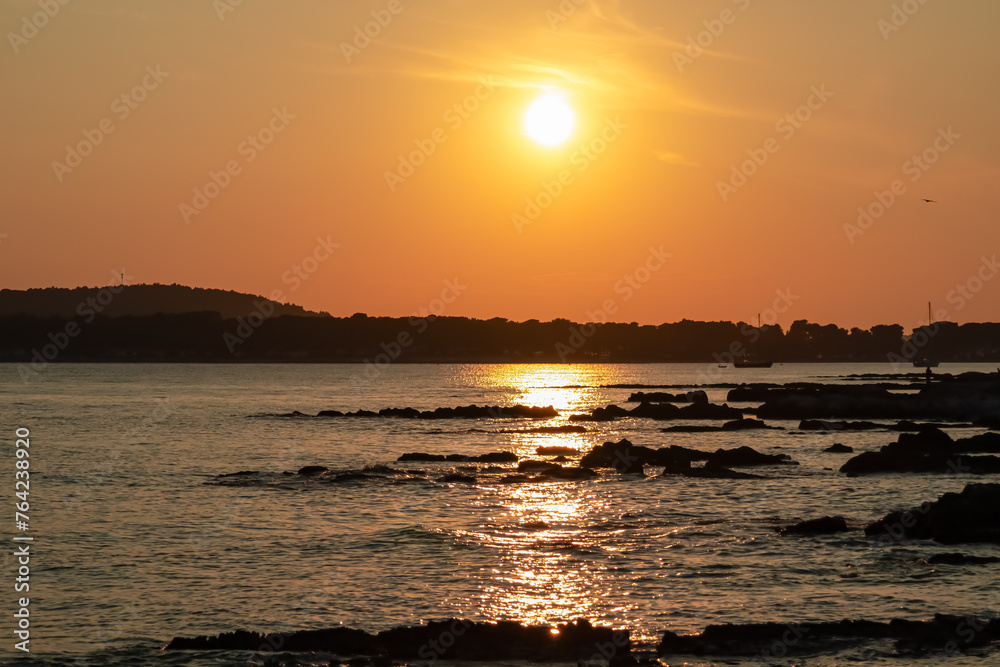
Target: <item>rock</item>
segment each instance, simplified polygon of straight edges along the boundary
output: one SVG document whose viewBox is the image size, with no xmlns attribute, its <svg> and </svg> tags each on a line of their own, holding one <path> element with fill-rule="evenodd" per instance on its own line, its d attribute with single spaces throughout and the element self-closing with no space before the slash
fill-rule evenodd
<svg viewBox="0 0 1000 667">
<path fill-rule="evenodd" d="M 475 477 L 461 474 L 449 474 L 442 477 L 437 480 L 441 483 L 450 483 L 473 484 L 477 481 Z"/>
<path fill-rule="evenodd" d="M 954 441 L 954 447 L 956 451 L 968 453 L 1000 453 L 1000 433 L 994 433 L 990 432 Z"/>
<path fill-rule="evenodd" d="M 519 418 L 538 419 L 548 419 L 558 416 L 558 412 L 551 406 L 546 407 L 517 405 L 513 406 L 482 406 L 471 405 L 455 407 L 440 407 L 432 411 L 420 411 L 411 407 L 401 408 L 386 408 L 376 412 L 366 410 L 344 413 L 334 410 L 321 411 L 317 416 L 326 417 L 372 418 L 447 419 Z"/>
<path fill-rule="evenodd" d="M 712 432 L 729 432 L 733 431 L 780 428 L 768 426 L 765 422 L 753 419 L 739 419 L 727 422 L 721 426 L 687 425 L 678 425 L 661 429 L 661 432 L 685 432 L 689 433 Z"/>
<path fill-rule="evenodd" d="M 986 556 L 972 556 L 961 553 L 940 553 L 932 556 L 927 559 L 927 563 L 932 564 L 964 565 L 968 564 L 987 564 L 1000 562 L 1000 557 Z"/>
<path fill-rule="evenodd" d="M 780 534 L 817 535 L 833 534 L 841 532 L 846 532 L 851 530 L 847 525 L 846 518 L 839 516 L 827 516 L 821 518 L 802 521 L 793 525 L 780 529 Z"/>
<path fill-rule="evenodd" d="M 840 443 L 836 443 L 823 450 L 824 452 L 831 453 L 853 453 L 854 451 L 853 447 L 847 446 Z"/>
<path fill-rule="evenodd" d="M 467 460 L 474 462 L 493 463 L 516 463 L 518 460 L 518 456 L 512 452 L 502 451 L 498 451 L 471 457 Z"/>
<path fill-rule="evenodd" d="M 330 469 L 328 467 L 316 465 L 310 466 L 305 466 L 301 468 L 297 471 L 297 474 L 303 476 L 316 476 L 326 472 Z"/>
<path fill-rule="evenodd" d="M 978 620 L 964 617 L 939 614 L 929 621 L 892 620 L 887 623 L 861 620 L 843 620 L 838 622 L 764 623 L 710 625 L 697 635 L 679 635 L 669 631 L 665 632 L 658 647 L 660 657 L 673 655 L 758 657 L 772 655 L 771 650 L 776 644 L 790 654 L 816 654 L 826 650 L 833 652 L 842 651 L 845 646 L 859 646 L 870 641 L 895 640 L 897 653 L 936 656 L 952 654 L 972 648 L 987 646 L 1000 638 L 1000 619 Z M 772 660 L 764 660 L 764 664 L 778 664 Z"/>
<path fill-rule="evenodd" d="M 397 462 L 415 461 L 426 462 L 446 461 L 446 457 L 443 455 L 431 454 L 420 452 L 414 452 L 412 453 L 405 453 L 397 458 Z"/>
<path fill-rule="evenodd" d="M 1000 544 L 1000 484 L 967 484 L 961 493 L 944 493 L 938 500 L 904 512 L 893 512 L 865 527 L 865 535 L 879 536 L 882 541 L 887 537 L 891 540 L 904 538 L 915 539 L 932 539 L 944 544 L 975 543 L 991 543 Z"/>
<path fill-rule="evenodd" d="M 651 403 L 666 402 L 687 402 L 688 398 L 683 395 L 676 395 L 665 392 L 651 392 L 647 393 L 642 391 L 633 393 L 628 397 L 627 402 L 647 402 Z"/>
<path fill-rule="evenodd" d="M 555 463 L 547 461 L 531 460 L 520 461 L 517 467 L 518 471 L 543 471 L 555 468 L 561 468 L 561 466 Z"/>
<path fill-rule="evenodd" d="M 493 452 L 480 455 L 471 455 L 453 454 L 443 455 L 423 453 L 422 452 L 406 453 L 397 458 L 397 462 L 415 461 L 428 462 L 439 462 L 443 461 L 456 462 L 489 463 L 513 463 L 518 461 L 517 455 L 511 452 L 502 451 L 500 452 Z"/>
<path fill-rule="evenodd" d="M 513 475 L 507 475 L 500 478 L 499 483 L 504 484 L 508 484 L 523 483 L 532 481 L 532 478 L 530 476 L 521 474 L 515 474 Z"/>
<path fill-rule="evenodd" d="M 864 452 L 850 459 L 839 470 L 851 476 L 884 473 L 935 473 L 939 474 L 956 473 L 987 474 L 1000 473 L 1000 456 L 970 456 L 962 454 L 962 444 L 954 442 L 944 433 L 934 429 L 919 432 L 915 434 L 904 433 L 900 435 L 898 441 L 882 447 L 878 452 Z"/>
<path fill-rule="evenodd" d="M 568 418 L 571 421 L 603 422 L 612 421 L 629 415 L 629 411 L 615 405 L 595 408 L 589 415 L 572 415 Z"/>
<path fill-rule="evenodd" d="M 593 627 L 586 619 L 556 626 L 538 625 L 526 626 L 514 621 L 500 621 L 496 623 L 477 623 L 460 618 L 417 626 L 403 626 L 373 634 L 348 628 L 277 633 L 267 635 L 241 630 L 212 637 L 204 636 L 192 638 L 175 637 L 166 647 L 167 651 L 185 650 L 192 651 L 258 651 L 262 645 L 280 647 L 282 651 L 331 653 L 340 656 L 383 656 L 395 660 L 426 660 L 430 654 L 436 659 L 477 662 L 502 660 L 524 662 L 576 661 L 579 657 L 597 654 L 597 647 L 611 646 L 619 657 L 626 657 L 632 649 L 628 631 Z M 431 645 L 438 650 L 429 653 Z"/>
<path fill-rule="evenodd" d="M 797 462 L 790 461 L 790 457 L 784 454 L 774 455 L 763 454 L 747 446 L 742 446 L 734 449 L 718 449 L 708 460 L 705 466 L 714 467 L 753 466 L 768 465 L 797 465 Z"/>
<path fill-rule="evenodd" d="M 580 451 L 576 448 L 564 446 L 541 446 L 536 448 L 536 453 L 540 455 L 569 455 L 571 456 L 580 454 Z"/>
<path fill-rule="evenodd" d="M 545 481 L 549 480 L 572 481 L 590 479 L 598 476 L 598 473 L 586 467 L 564 467 L 558 465 L 542 471 L 532 481 Z"/>
</svg>

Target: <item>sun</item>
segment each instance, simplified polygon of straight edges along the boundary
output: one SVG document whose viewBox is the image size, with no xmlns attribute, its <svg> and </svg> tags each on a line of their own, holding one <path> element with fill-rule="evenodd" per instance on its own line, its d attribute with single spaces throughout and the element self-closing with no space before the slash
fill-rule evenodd
<svg viewBox="0 0 1000 667">
<path fill-rule="evenodd" d="M 571 135 L 575 125 L 575 116 L 573 110 L 565 100 L 564 96 L 558 93 L 547 93 L 533 102 L 526 112 L 524 119 L 525 134 L 538 143 L 547 146 L 554 146 L 563 142 Z"/>
</svg>

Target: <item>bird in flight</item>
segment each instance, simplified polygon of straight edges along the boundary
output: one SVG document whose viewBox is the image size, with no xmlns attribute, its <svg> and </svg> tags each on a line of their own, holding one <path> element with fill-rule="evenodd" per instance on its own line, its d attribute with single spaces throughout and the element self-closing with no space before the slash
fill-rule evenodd
<svg viewBox="0 0 1000 667">
<path fill-rule="evenodd" d="M 923 198 L 923 202 L 928 203 L 937 203 L 935 200 Z"/>
</svg>

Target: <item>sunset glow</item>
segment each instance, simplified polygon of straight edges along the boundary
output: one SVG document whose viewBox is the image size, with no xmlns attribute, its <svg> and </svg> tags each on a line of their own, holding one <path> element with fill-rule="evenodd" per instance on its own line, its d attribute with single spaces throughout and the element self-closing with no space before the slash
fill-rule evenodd
<svg viewBox="0 0 1000 667">
<path fill-rule="evenodd" d="M 129 283 L 173 283 L 269 295 L 334 315 L 405 316 L 433 304 L 449 279 L 469 286 L 441 315 L 583 322 L 615 298 L 614 321 L 647 324 L 693 320 L 753 321 L 784 293 L 797 299 L 773 321 L 786 329 L 798 319 L 850 327 L 897 323 L 909 330 L 926 319 L 927 300 L 956 323 L 992 320 L 1000 304 L 1000 280 L 978 283 L 980 266 L 992 257 L 996 207 L 991 187 L 1000 174 L 1000 130 L 993 117 L 1000 95 L 993 82 L 1000 60 L 992 29 L 1000 20 L 997 2 L 911 3 L 915 14 L 894 12 L 893 0 L 856 4 L 724 1 L 717 7 L 636 2 L 470 4 L 450 1 L 348 3 L 135 3 L 113 0 L 96 14 L 85 4 L 67 3 L 40 28 L 32 24 L 36 1 L 4 2 L 0 20 L 14 40 L 0 66 L 10 103 L 0 113 L 5 130 L 0 284 L 11 289 L 105 284 L 125 266 Z M 641 268 L 651 246 L 672 256 L 625 300 L 615 285 Z M 326 262 L 312 263 L 318 237 L 340 246 Z"/>
</svg>

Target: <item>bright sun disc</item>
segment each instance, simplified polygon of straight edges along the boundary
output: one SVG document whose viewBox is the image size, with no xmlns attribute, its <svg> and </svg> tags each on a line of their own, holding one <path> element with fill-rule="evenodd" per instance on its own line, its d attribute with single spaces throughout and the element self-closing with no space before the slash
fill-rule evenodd
<svg viewBox="0 0 1000 667">
<path fill-rule="evenodd" d="M 574 129 L 575 121 L 573 111 L 559 94 L 547 94 L 534 102 L 527 111 L 524 121 L 526 134 L 535 141 L 546 146 L 552 146 L 563 142 L 568 138 Z"/>
</svg>

